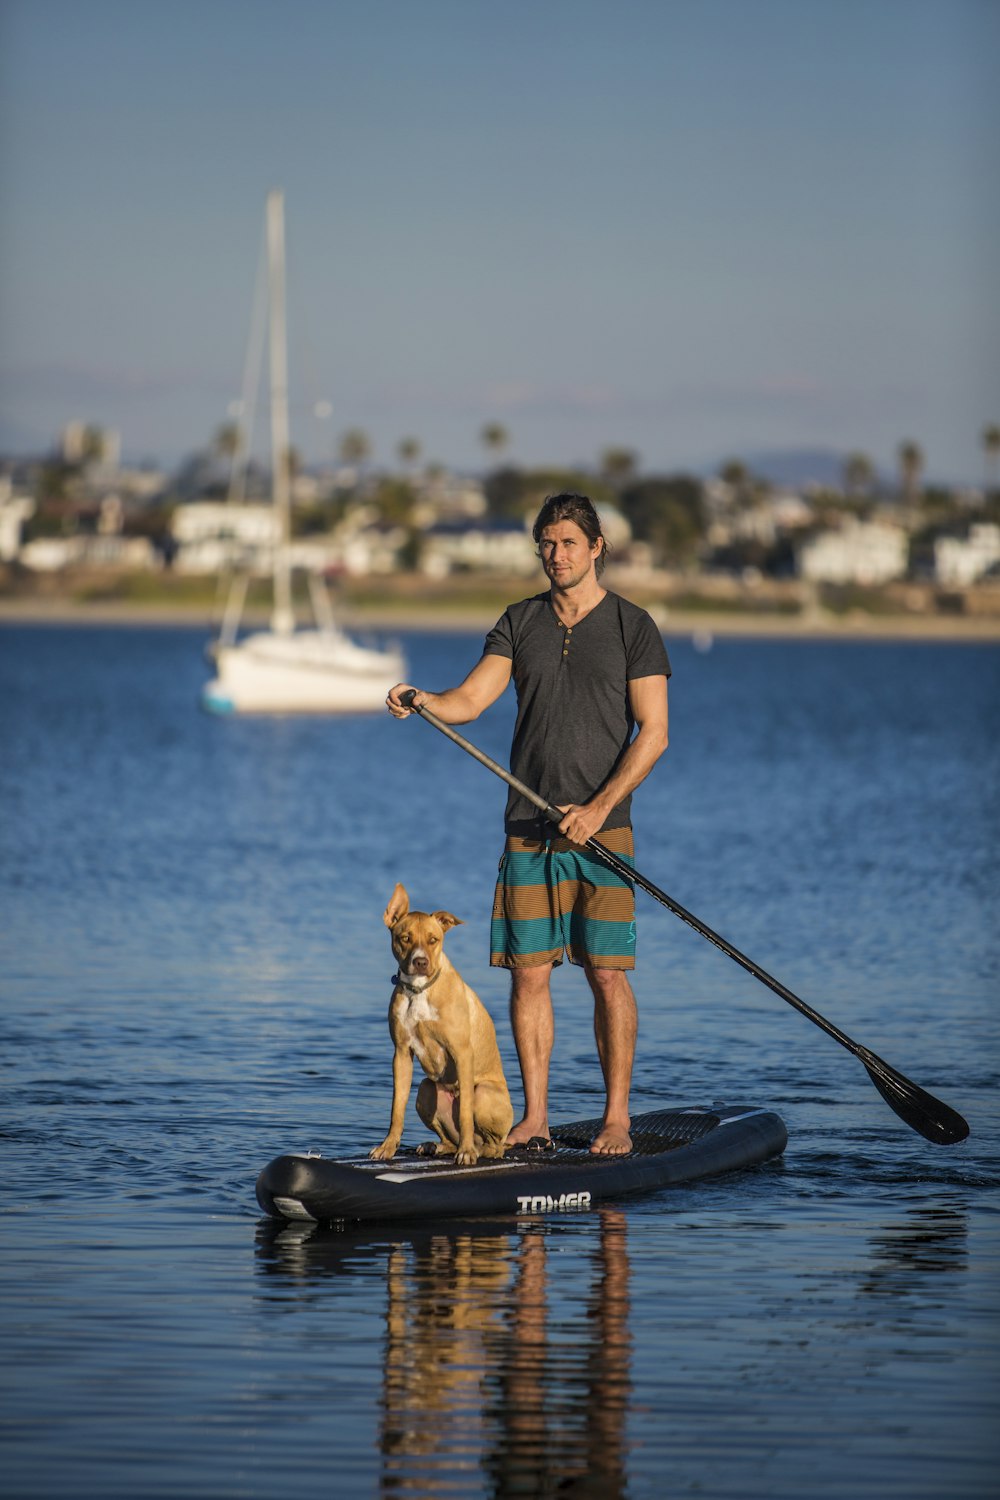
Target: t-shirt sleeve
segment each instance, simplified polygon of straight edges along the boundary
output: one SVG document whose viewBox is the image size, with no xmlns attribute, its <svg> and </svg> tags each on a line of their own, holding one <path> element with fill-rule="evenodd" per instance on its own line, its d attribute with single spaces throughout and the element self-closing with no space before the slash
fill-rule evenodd
<svg viewBox="0 0 1000 1500">
<path fill-rule="evenodd" d="M 514 653 L 513 626 L 508 609 L 488 633 L 485 639 L 483 655 L 494 655 L 513 660 Z"/>
<path fill-rule="evenodd" d="M 668 655 L 659 630 L 646 610 L 637 609 L 630 623 L 632 628 L 628 631 L 627 646 L 626 679 L 630 680 L 657 675 L 670 676 L 672 671 Z"/>
</svg>

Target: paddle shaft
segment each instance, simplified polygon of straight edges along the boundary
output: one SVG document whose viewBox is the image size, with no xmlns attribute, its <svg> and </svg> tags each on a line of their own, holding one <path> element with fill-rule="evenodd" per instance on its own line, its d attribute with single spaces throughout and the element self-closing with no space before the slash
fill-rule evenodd
<svg viewBox="0 0 1000 1500">
<path fill-rule="evenodd" d="M 969 1125 L 956 1112 L 918 1087 L 872 1051 L 859 1044 L 728 941 L 592 836 L 585 845 L 622 878 L 638 886 L 779 996 L 863 1063 L 877 1088 L 896 1113 L 921 1134 L 936 1144 L 951 1144 L 966 1137 Z M 414 689 L 399 695 L 402 706 L 410 708 L 533 804 L 558 828 L 565 814 L 433 713 L 428 707 L 413 704 Z"/>
</svg>

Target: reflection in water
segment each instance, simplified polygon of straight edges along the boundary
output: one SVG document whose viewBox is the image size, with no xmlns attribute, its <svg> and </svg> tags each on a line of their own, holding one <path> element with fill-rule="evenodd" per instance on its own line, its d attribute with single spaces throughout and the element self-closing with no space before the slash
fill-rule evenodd
<svg viewBox="0 0 1000 1500">
<path fill-rule="evenodd" d="M 548 1236 L 529 1232 L 521 1239 L 516 1270 L 516 1284 L 491 1368 L 491 1410 L 495 1415 L 493 1448 L 486 1462 L 497 1494 L 621 1496 L 626 1488 L 625 1433 L 626 1406 L 630 1387 L 629 1270 L 625 1217 L 619 1210 L 600 1211 L 600 1232 L 593 1245 L 586 1301 L 561 1339 L 556 1338 L 558 1324 L 548 1315 L 552 1276 L 548 1260 Z"/>
<path fill-rule="evenodd" d="M 489 1334 L 500 1323 L 505 1305 L 511 1247 L 507 1238 L 441 1234 L 422 1245 L 398 1245 L 390 1251 L 387 1268 L 386 1334 L 381 1416 L 382 1486 L 384 1493 L 427 1493 L 427 1480 L 450 1469 L 475 1469 L 486 1442 L 483 1384 L 489 1365 Z"/>
<path fill-rule="evenodd" d="M 621 1496 L 626 1490 L 625 1417 L 630 1384 L 629 1265 L 624 1214 L 602 1209 L 582 1285 L 557 1285 L 550 1258 L 558 1236 L 543 1221 L 516 1228 L 481 1222 L 451 1226 L 447 1232 L 339 1232 L 308 1226 L 262 1226 L 258 1235 L 258 1265 L 311 1299 L 322 1277 L 377 1272 L 385 1278 L 385 1346 L 381 1403 L 382 1494 L 426 1496 L 477 1473 L 494 1494 Z"/>
<path fill-rule="evenodd" d="M 860 1286 L 863 1293 L 881 1297 L 907 1298 L 929 1290 L 939 1272 L 950 1278 L 966 1269 L 968 1256 L 968 1230 L 966 1214 L 954 1209 L 929 1206 L 912 1210 L 902 1223 L 888 1225 L 870 1239 L 872 1263 Z"/>
</svg>

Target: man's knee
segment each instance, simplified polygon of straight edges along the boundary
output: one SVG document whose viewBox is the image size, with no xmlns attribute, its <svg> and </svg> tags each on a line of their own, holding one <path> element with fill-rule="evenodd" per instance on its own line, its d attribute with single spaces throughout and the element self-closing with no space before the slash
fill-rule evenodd
<svg viewBox="0 0 1000 1500">
<path fill-rule="evenodd" d="M 552 964 L 546 964 L 511 968 L 511 996 L 513 1000 L 528 1000 L 544 996 L 549 992 Z"/>
<path fill-rule="evenodd" d="M 632 1001 L 634 998 L 627 971 L 619 969 L 611 969 L 587 966 L 585 972 L 595 998 L 610 1003 L 617 1001 Z"/>
</svg>

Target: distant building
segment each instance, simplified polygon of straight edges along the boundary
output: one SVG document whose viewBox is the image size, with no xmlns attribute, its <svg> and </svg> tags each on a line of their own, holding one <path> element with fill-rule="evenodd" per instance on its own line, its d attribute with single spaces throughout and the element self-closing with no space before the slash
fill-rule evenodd
<svg viewBox="0 0 1000 1500">
<path fill-rule="evenodd" d="M 935 578 L 941 584 L 952 587 L 965 587 L 983 577 L 991 568 L 1000 563 L 1000 526 L 994 523 L 978 523 L 971 526 L 966 538 L 942 537 L 935 542 L 934 551 Z"/>
<path fill-rule="evenodd" d="M 118 469 L 121 456 L 121 438 L 119 432 L 77 420 L 69 423 L 63 428 L 61 436 L 61 451 L 64 462 L 72 464 L 93 461 L 110 469 Z"/>
<path fill-rule="evenodd" d="M 160 556 L 148 538 L 81 534 L 71 536 L 37 538 L 21 547 L 18 561 L 34 572 L 59 572 L 70 567 L 111 568 L 153 572 L 163 564 Z"/>
<path fill-rule="evenodd" d="M 172 519 L 172 532 L 177 549 L 172 567 L 181 574 L 203 574 L 234 570 L 261 574 L 270 572 L 281 534 L 278 514 L 270 503 L 261 504 L 198 500 L 177 506 Z M 370 508 L 359 507 L 331 535 L 292 539 L 289 551 L 290 565 L 312 571 L 341 571 L 353 576 L 391 573 L 398 567 L 399 553 L 408 538 L 406 528 L 379 523 Z"/>
<path fill-rule="evenodd" d="M 535 545 L 525 523 L 517 520 L 482 522 L 455 519 L 440 521 L 429 527 L 425 533 L 420 568 L 427 576 L 441 578 L 454 571 L 478 571 L 528 575 L 537 569 Z"/>
<path fill-rule="evenodd" d="M 178 573 L 205 574 L 236 567 L 265 571 L 271 568 L 274 550 L 280 538 L 280 523 L 276 512 L 270 504 L 243 504 L 218 501 L 196 501 L 177 506 L 172 517 L 171 530 L 177 549 L 173 567 Z"/>
<path fill-rule="evenodd" d="M 878 522 L 865 523 L 849 518 L 839 529 L 822 532 L 801 545 L 797 552 L 798 574 L 805 580 L 818 583 L 876 585 L 906 576 L 908 566 L 909 548 L 906 533 L 899 526 Z"/>
<path fill-rule="evenodd" d="M 23 524 L 35 513 L 36 503 L 32 497 L 14 495 L 12 481 L 6 477 L 0 477 L 0 562 L 10 562 L 17 558 L 21 550 L 21 539 Z"/>
<path fill-rule="evenodd" d="M 418 486 L 421 503 L 427 505 L 429 514 L 437 519 L 458 518 L 478 519 L 486 514 L 487 503 L 482 484 L 477 480 L 443 471 L 423 480 Z"/>
<path fill-rule="evenodd" d="M 788 490 L 762 496 L 747 508 L 726 510 L 720 499 L 720 492 L 731 492 L 731 487 L 717 480 L 713 485 L 714 501 L 708 506 L 711 518 L 707 534 L 708 543 L 714 547 L 724 547 L 735 541 L 755 542 L 767 547 L 774 545 L 779 536 L 801 530 L 813 520 L 812 508 L 798 495 Z M 711 487 L 706 485 L 706 496 Z"/>
<path fill-rule="evenodd" d="M 407 539 L 407 530 L 403 527 L 376 522 L 355 530 L 345 530 L 337 539 L 338 556 L 333 566 L 351 576 L 361 577 L 373 574 L 390 575 L 398 569 L 399 554 Z"/>
<path fill-rule="evenodd" d="M 167 488 L 168 480 L 164 473 L 154 468 L 119 468 L 114 479 L 115 487 L 127 500 L 140 502 L 156 500 L 163 496 Z"/>
</svg>

